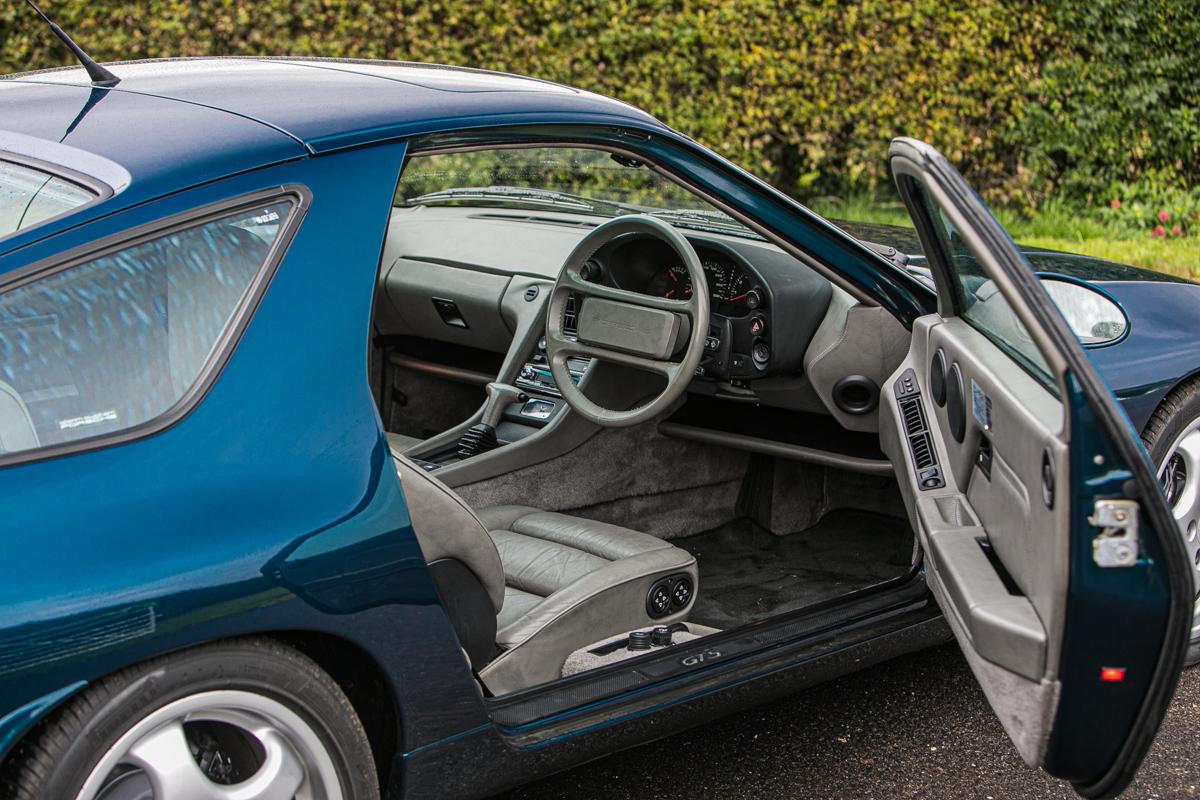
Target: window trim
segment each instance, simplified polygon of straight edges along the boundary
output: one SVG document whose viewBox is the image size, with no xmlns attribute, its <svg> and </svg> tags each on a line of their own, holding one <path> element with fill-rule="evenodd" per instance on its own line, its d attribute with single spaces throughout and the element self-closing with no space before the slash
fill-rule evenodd
<svg viewBox="0 0 1200 800">
<path fill-rule="evenodd" d="M 114 189 L 104 182 L 86 174 L 40 159 L 0 149 L 0 161 L 35 170 L 80 187 L 93 193 L 94 197 L 87 202 L 6 234 L 0 234 L 0 243 L 58 220 L 85 210 L 114 196 Z"/>
<path fill-rule="evenodd" d="M 0 469 L 13 466 L 113 447 L 161 433 L 183 420 L 198 406 L 218 379 L 252 318 L 311 205 L 312 193 L 300 184 L 289 184 L 240 195 L 156 220 L 55 255 L 0 276 L 0 295 L 125 249 L 227 217 L 243 209 L 249 210 L 272 202 L 291 201 L 292 208 L 283 228 L 273 241 L 267 256 L 259 267 L 196 377 L 179 399 L 159 415 L 118 431 L 0 455 Z"/>
</svg>

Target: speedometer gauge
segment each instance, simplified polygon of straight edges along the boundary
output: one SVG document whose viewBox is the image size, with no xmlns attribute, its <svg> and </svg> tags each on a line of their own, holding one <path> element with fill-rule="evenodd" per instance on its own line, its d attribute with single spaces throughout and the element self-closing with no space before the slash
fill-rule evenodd
<svg viewBox="0 0 1200 800">
<path fill-rule="evenodd" d="M 752 288 L 749 276 L 746 273 L 739 270 L 729 283 L 726 292 L 722 298 L 729 302 L 737 304 L 744 303 Z"/>
<path fill-rule="evenodd" d="M 730 271 L 727 265 L 719 261 L 709 259 L 704 261 L 702 265 L 705 273 L 711 298 L 715 300 L 725 299 L 730 277 Z"/>
</svg>

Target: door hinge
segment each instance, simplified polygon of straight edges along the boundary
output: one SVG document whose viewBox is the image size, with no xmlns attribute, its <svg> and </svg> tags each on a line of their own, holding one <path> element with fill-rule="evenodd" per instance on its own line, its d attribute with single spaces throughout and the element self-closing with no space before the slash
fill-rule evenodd
<svg viewBox="0 0 1200 800">
<path fill-rule="evenodd" d="M 1105 568 L 1134 566 L 1138 562 L 1139 552 L 1138 524 L 1139 506 L 1136 501 L 1125 499 L 1104 499 L 1095 501 L 1094 514 L 1087 521 L 1101 531 L 1093 540 L 1093 559 L 1098 566 Z"/>
</svg>

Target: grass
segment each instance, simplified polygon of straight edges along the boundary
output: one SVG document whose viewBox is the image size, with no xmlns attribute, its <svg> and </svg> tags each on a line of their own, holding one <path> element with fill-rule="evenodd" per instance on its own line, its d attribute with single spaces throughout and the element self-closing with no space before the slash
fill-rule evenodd
<svg viewBox="0 0 1200 800">
<path fill-rule="evenodd" d="M 1192 236 L 1155 239 L 1146 232 L 1115 229 L 1062 204 L 1052 203 L 1034 218 L 1013 214 L 1002 209 L 996 210 L 997 217 L 1016 241 L 1026 246 L 1064 251 L 1099 257 L 1193 279 L 1200 279 L 1200 237 Z M 852 197 L 845 200 L 822 198 L 811 204 L 812 209 L 829 218 L 907 226 L 911 228 L 911 222 L 901 203 L 875 200 L 868 197 Z"/>
</svg>

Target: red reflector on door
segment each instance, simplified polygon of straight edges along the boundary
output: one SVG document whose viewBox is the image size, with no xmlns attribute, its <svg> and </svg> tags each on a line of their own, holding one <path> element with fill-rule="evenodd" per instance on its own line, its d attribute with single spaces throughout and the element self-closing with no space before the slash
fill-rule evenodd
<svg viewBox="0 0 1200 800">
<path fill-rule="evenodd" d="M 1102 667 L 1100 671 L 1100 680 L 1104 682 L 1123 682 L 1125 675 L 1125 668 L 1109 667 Z"/>
</svg>

